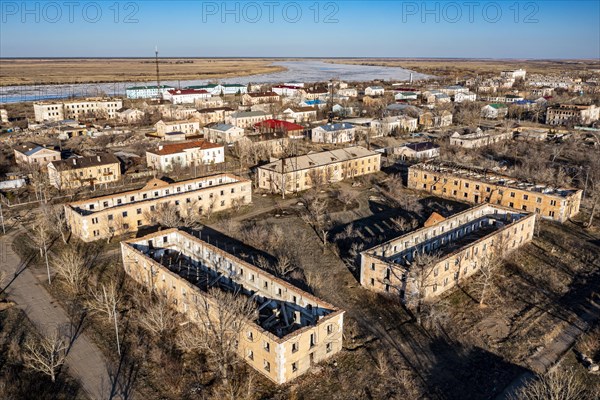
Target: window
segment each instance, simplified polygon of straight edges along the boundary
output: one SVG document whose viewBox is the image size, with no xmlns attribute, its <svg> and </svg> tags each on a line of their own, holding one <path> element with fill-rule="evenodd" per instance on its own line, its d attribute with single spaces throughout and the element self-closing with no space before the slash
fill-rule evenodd
<svg viewBox="0 0 600 400">
<path fill-rule="evenodd" d="M 142 214 L 142 209 L 140 208 L 139 207 L 136 211 L 138 215 L 141 214 Z"/>
<path fill-rule="evenodd" d="M 296 353 L 297 352 L 299 348 L 299 344 L 297 343 L 292 343 L 292 350 L 291 348 L 292 353 Z"/>
<path fill-rule="evenodd" d="M 528 195 L 526 194 L 524 194 L 523 197 L 524 200 L 528 200 Z"/>
<path fill-rule="evenodd" d="M 104 207 L 108 207 L 108 201 L 104 201 L 103 204 Z"/>
<path fill-rule="evenodd" d="M 326 346 L 326 352 L 329 353 L 333 350 L 333 348 L 332 343 L 327 343 Z"/>
<path fill-rule="evenodd" d="M 298 371 L 297 364 L 296 362 L 295 362 L 291 364 L 292 368 L 292 372 L 296 372 Z"/>
<path fill-rule="evenodd" d="M 113 219 L 113 215 L 111 214 L 109 214 L 107 218 L 108 218 L 109 221 L 112 221 Z"/>
<path fill-rule="evenodd" d="M 374 271 L 375 271 L 375 263 L 372 263 L 371 266 L 371 270 Z"/>
<path fill-rule="evenodd" d="M 253 339 L 253 333 L 252 331 L 248 331 L 247 333 L 247 337 L 251 342 Z"/>
<path fill-rule="evenodd" d="M 333 324 L 329 324 L 328 326 L 327 324 L 327 334 L 330 335 L 333 333 Z"/>
<path fill-rule="evenodd" d="M 513 198 L 515 197 L 515 192 L 510 192 L 510 197 Z"/>
<path fill-rule="evenodd" d="M 248 350 L 248 359 L 253 360 L 254 360 L 254 355 L 252 350 Z"/>
<path fill-rule="evenodd" d="M 263 349 L 268 352 L 270 352 L 270 343 L 266 341 L 263 341 Z"/>
<path fill-rule="evenodd" d="M 270 363 L 268 361 L 264 360 L 263 362 L 264 368 L 267 372 L 270 372 Z"/>
<path fill-rule="evenodd" d="M 122 214 L 123 217 L 127 217 L 128 216 L 128 212 L 127 211 L 123 211 Z"/>
</svg>

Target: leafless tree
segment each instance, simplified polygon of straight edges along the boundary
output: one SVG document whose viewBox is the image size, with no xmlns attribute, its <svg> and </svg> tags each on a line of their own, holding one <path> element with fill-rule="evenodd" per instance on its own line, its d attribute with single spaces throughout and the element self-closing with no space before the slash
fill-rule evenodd
<svg viewBox="0 0 600 400">
<path fill-rule="evenodd" d="M 118 309 L 122 301 L 122 297 L 115 281 L 113 281 L 106 285 L 102 284 L 95 289 L 91 290 L 87 300 L 85 302 L 87 308 L 91 311 L 105 316 L 108 322 L 112 322 L 115 316 L 115 313 Z"/>
<path fill-rule="evenodd" d="M 346 211 L 348 206 L 354 202 L 356 198 L 357 197 L 355 193 L 349 191 L 339 190 L 336 194 L 337 199 L 343 204 L 344 210 L 345 211 Z"/>
<path fill-rule="evenodd" d="M 158 293 L 154 299 L 150 299 L 146 296 L 142 296 L 138 305 L 138 320 L 141 326 L 155 338 L 162 338 L 174 331 L 178 324 L 178 319 L 179 315 L 173 307 L 173 302 L 166 293 Z"/>
<path fill-rule="evenodd" d="M 327 239 L 330 221 L 327 212 L 327 201 L 316 197 L 313 200 L 305 199 L 304 203 L 306 210 L 302 215 L 302 219 L 315 230 L 315 231 L 320 237 L 324 246 L 327 244 Z"/>
<path fill-rule="evenodd" d="M 286 255 L 281 255 L 278 259 L 274 266 L 274 269 L 277 275 L 281 277 L 285 277 L 294 271 L 297 267 L 292 261 L 290 257 Z"/>
<path fill-rule="evenodd" d="M 153 224 L 157 224 L 168 228 L 179 227 L 188 227 L 192 228 L 200 226 L 198 221 L 199 217 L 198 206 L 195 201 L 189 205 L 182 207 L 169 203 L 163 203 L 158 205 L 154 211 L 147 211 L 145 217 Z"/>
<path fill-rule="evenodd" d="M 89 274 L 89 270 L 87 267 L 87 262 L 85 258 L 79 250 L 72 246 L 70 246 L 63 249 L 52 261 L 52 265 L 60 279 L 64 281 L 73 293 L 77 293 L 82 290 L 84 282 Z"/>
<path fill-rule="evenodd" d="M 487 299 L 493 295 L 498 295 L 497 279 L 498 279 L 504 260 L 508 253 L 507 243 L 503 236 L 498 239 L 494 245 L 489 247 L 479 260 L 479 273 L 475 281 L 480 290 L 479 295 L 480 299 L 479 303 L 480 307 L 485 307 Z"/>
<path fill-rule="evenodd" d="M 516 394 L 511 396 L 511 400 L 571 400 L 575 399 L 582 400 L 590 400 L 597 399 L 598 393 L 592 393 L 572 369 L 562 369 L 558 368 L 527 382 Z"/>
<path fill-rule="evenodd" d="M 23 355 L 24 365 L 28 368 L 42 373 L 49 376 L 54 383 L 58 373 L 65 360 L 68 346 L 68 340 L 56 331 L 50 334 L 37 337 L 29 337 L 25 343 Z"/>
<path fill-rule="evenodd" d="M 50 245 L 51 241 L 51 228 L 49 222 L 46 218 L 39 218 L 34 221 L 32 226 L 31 237 L 35 245 L 39 249 L 40 257 L 44 258 L 47 269 L 48 281 L 51 285 L 51 278 L 48 257 L 48 249 Z"/>
<path fill-rule="evenodd" d="M 235 368 L 241 359 L 237 356 L 238 341 L 246 322 L 256 320 L 257 312 L 255 305 L 251 300 L 236 292 L 229 292 L 218 289 L 210 289 L 207 296 L 201 296 L 198 300 L 195 309 L 198 327 L 189 326 L 188 329 L 182 329 L 178 335 L 178 346 L 186 352 L 192 352 L 199 351 L 207 355 L 214 365 L 218 367 L 219 374 L 224 386 L 230 389 L 234 384 L 234 374 Z"/>
<path fill-rule="evenodd" d="M 324 175 L 323 177 L 323 172 L 319 169 L 317 168 L 313 168 L 315 169 L 311 169 L 308 173 L 308 176 L 310 183 L 311 188 L 316 189 L 314 190 L 319 191 L 322 187 L 325 182 Z"/>
<path fill-rule="evenodd" d="M 439 260 L 439 255 L 432 253 L 426 253 L 419 251 L 411 262 L 408 262 L 407 305 L 415 312 L 418 324 L 422 323 L 423 306 L 427 295 L 427 290 L 434 285 L 430 279 L 434 274 L 434 270 Z"/>
<path fill-rule="evenodd" d="M 43 204 L 40 208 L 41 213 L 39 218 L 45 218 L 49 227 L 54 231 L 60 235 L 63 243 L 67 244 L 68 239 L 69 235 L 69 229 L 63 205 L 55 205 Z"/>
</svg>

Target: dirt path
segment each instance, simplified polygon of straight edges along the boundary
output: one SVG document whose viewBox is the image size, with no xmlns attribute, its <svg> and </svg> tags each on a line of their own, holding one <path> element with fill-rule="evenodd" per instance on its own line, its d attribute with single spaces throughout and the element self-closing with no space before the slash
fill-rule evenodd
<svg viewBox="0 0 600 400">
<path fill-rule="evenodd" d="M 15 302 L 26 314 L 40 332 L 47 332 L 56 329 L 69 332 L 74 338 L 66 360 L 66 365 L 70 373 L 79 380 L 83 388 L 90 398 L 94 400 L 110 399 L 111 380 L 107 370 L 106 362 L 101 352 L 93 342 L 72 323 L 67 313 L 58 302 L 47 291 L 41 284 L 41 280 L 47 279 L 46 275 L 28 267 L 28 261 L 22 261 L 12 248 L 12 244 L 15 238 L 21 231 L 16 230 L 0 238 L 0 267 L 7 275 L 8 286 L 6 290 L 9 298 Z"/>
</svg>

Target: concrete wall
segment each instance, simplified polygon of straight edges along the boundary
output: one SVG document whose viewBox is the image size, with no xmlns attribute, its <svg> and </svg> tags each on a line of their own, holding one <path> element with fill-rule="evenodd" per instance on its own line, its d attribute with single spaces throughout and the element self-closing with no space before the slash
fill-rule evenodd
<svg viewBox="0 0 600 400">
<path fill-rule="evenodd" d="M 121 243 L 122 255 L 124 268 L 128 275 L 141 284 L 169 298 L 178 311 L 182 313 L 193 323 L 201 323 L 206 320 L 205 314 L 201 316 L 198 312 L 203 310 L 206 303 L 210 304 L 209 310 L 216 309 L 215 303 L 208 294 L 183 277 L 178 275 L 143 253 L 142 248 L 150 248 L 150 240 L 154 250 L 171 249 L 184 254 L 196 262 L 201 269 L 215 274 L 223 268 L 227 268 L 230 277 L 237 285 L 241 284 L 244 295 L 256 293 L 267 302 L 271 299 L 285 302 L 289 307 L 313 316 L 316 323 L 309 324 L 281 337 L 265 330 L 254 321 L 242 320 L 242 327 L 238 336 L 238 355 L 259 372 L 278 384 L 285 383 L 308 371 L 311 366 L 330 357 L 342 349 L 343 321 L 343 312 L 282 280 L 215 247 L 192 236 L 174 229 L 170 229 L 140 238 Z M 216 258 L 221 263 L 213 263 Z"/>
<path fill-rule="evenodd" d="M 525 211 L 535 212 L 544 218 L 564 222 L 579 213 L 582 190 L 573 190 L 565 197 L 555 193 L 546 193 L 506 186 L 476 177 L 469 177 L 451 174 L 446 172 L 429 169 L 423 170 L 417 165 L 409 168 L 408 181 L 408 187 L 413 189 L 426 191 L 436 196 L 477 204 L 487 202 Z"/>
<path fill-rule="evenodd" d="M 460 282 L 479 272 L 481 263 L 495 251 L 511 252 L 532 240 L 535 226 L 535 214 L 519 214 L 508 209 L 485 205 L 472 208 L 431 226 L 419 229 L 361 253 L 361 284 L 372 291 L 397 294 L 404 300 L 410 299 L 411 294 L 419 290 L 411 274 L 409 263 L 414 261 L 415 255 L 421 253 L 438 254 L 435 265 L 427 268 L 425 273 L 424 298 L 433 298 L 450 289 Z M 493 226 L 495 230 L 466 244 L 449 253 L 444 250 L 458 241 L 478 231 L 484 233 Z"/>
<path fill-rule="evenodd" d="M 150 181 L 149 185 L 137 191 L 132 191 L 86 200 L 65 205 L 65 211 L 68 223 L 73 234 L 85 242 L 108 238 L 114 236 L 137 231 L 140 227 L 148 225 L 153 212 L 161 205 L 166 203 L 178 208 L 181 213 L 194 212 L 202 213 L 211 207 L 214 212 L 222 211 L 231 208 L 236 201 L 246 205 L 252 202 L 251 182 L 228 174 L 223 174 L 203 178 L 179 182 L 172 184 L 160 183 L 156 186 L 151 185 L 158 180 Z"/>
</svg>

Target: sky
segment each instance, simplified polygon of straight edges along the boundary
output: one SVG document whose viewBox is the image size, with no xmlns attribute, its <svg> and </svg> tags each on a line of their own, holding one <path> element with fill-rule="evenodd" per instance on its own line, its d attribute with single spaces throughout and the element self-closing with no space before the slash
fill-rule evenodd
<svg viewBox="0 0 600 400">
<path fill-rule="evenodd" d="M 198 0 L 176 1 L 88 1 L 84 0 L 30 1 L 0 0 L 0 57 L 153 57 L 156 45 L 162 57 L 449 57 L 472 58 L 575 58 L 600 59 L 600 1 L 517 1 L 513 0 L 479 1 L 351 1 L 301 1 L 202 1 Z"/>
</svg>

